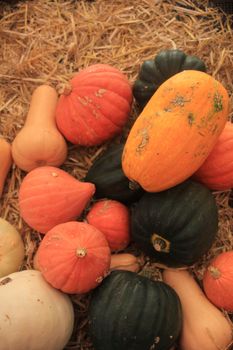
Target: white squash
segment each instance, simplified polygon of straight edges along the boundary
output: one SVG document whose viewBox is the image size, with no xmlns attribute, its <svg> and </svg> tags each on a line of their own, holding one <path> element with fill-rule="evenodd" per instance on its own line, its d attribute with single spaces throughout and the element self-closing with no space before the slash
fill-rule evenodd
<svg viewBox="0 0 233 350">
<path fill-rule="evenodd" d="M 22 264 L 24 257 L 25 253 L 23 241 L 20 234 L 9 222 L 1 218 L 0 219 L 0 277 L 3 277 L 11 273 L 15 272 L 19 270 Z"/>
<path fill-rule="evenodd" d="M 31 270 L 23 270 L 25 271 L 16 272 L 0 279 L 0 350 L 63 350 L 70 337 L 73 329 L 74 319 L 74 312 L 72 304 L 68 296 L 50 286 L 44 279 L 39 271 Z"/>
<path fill-rule="evenodd" d="M 168 269 L 163 271 L 163 278 L 164 282 L 171 286 L 177 293 L 181 302 L 183 314 L 183 326 L 180 338 L 179 350 L 226 350 L 231 348 L 229 346 L 232 342 L 232 326 L 228 320 L 224 317 L 223 313 L 212 304 L 208 300 L 190 273 L 186 270 L 173 270 Z"/>
</svg>

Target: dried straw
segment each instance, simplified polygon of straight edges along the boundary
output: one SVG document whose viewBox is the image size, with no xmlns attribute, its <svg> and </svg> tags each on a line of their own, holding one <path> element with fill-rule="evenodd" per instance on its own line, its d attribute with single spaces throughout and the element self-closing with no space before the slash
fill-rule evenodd
<svg viewBox="0 0 233 350">
<path fill-rule="evenodd" d="M 129 78 L 132 83 L 137 76 L 140 64 L 146 59 L 151 59 L 160 49 L 179 48 L 189 54 L 196 55 L 204 60 L 208 68 L 208 72 L 222 82 L 232 97 L 233 85 L 232 71 L 233 63 L 233 49 L 232 45 L 233 35 L 230 16 L 226 17 L 216 9 L 208 8 L 208 1 L 202 1 L 200 7 L 190 0 L 175 1 L 171 0 L 101 0 L 91 1 L 34 0 L 21 2 L 13 7 L 1 3 L 0 16 L 0 134 L 11 142 L 23 124 L 29 105 L 32 92 L 39 84 L 48 83 L 55 87 L 71 78 L 78 70 L 95 63 L 106 63 L 121 69 Z M 23 268 L 32 268 L 32 257 L 41 238 L 39 234 L 29 229 L 19 216 L 17 199 L 19 186 L 25 173 L 13 166 L 6 183 L 4 195 L 0 203 L 0 215 L 8 220 L 18 228 L 22 234 L 26 249 L 26 258 Z M 218 236 L 211 250 L 192 269 L 196 276 L 201 281 L 206 264 L 219 253 L 233 248 L 232 229 L 232 210 L 228 204 L 230 191 L 215 193 L 219 209 L 219 231 Z M 79 179 L 83 178 L 93 161 L 108 144 L 99 147 L 85 148 L 69 145 L 69 154 L 63 168 Z M 87 311 L 89 295 L 72 297 L 77 312 L 75 329 L 72 339 L 65 349 L 93 350 L 87 332 Z M 141 273 L 155 279 L 161 279 L 160 271 L 148 259 Z M 126 136 L 128 129 L 138 112 L 134 104 L 131 117 L 122 137 Z M 233 119 L 232 108 L 228 119 Z"/>
</svg>

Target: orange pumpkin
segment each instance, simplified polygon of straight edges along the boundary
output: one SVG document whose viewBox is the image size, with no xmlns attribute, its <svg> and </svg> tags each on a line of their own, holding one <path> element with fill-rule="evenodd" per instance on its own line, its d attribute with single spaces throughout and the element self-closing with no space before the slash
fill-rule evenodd
<svg viewBox="0 0 233 350">
<path fill-rule="evenodd" d="M 52 87 L 47 85 L 39 85 L 33 92 L 27 117 L 23 127 L 16 136 L 12 144 L 12 153 L 14 161 L 19 168 L 27 172 L 40 166 L 50 165 L 51 166 L 60 166 L 65 160 L 67 156 L 67 146 L 64 138 L 58 130 L 56 126 L 55 117 L 55 113 L 58 97 L 56 90 Z"/>
<path fill-rule="evenodd" d="M 227 122 L 218 140 L 213 149 L 208 157 L 202 165 L 197 171 L 194 175 L 194 179 L 202 183 L 212 190 L 225 190 L 233 188 L 233 125 L 231 122 Z"/>
<path fill-rule="evenodd" d="M 111 255 L 107 241 L 103 234 L 96 228 L 84 222 L 68 222 L 56 226 L 48 232 L 40 244 L 37 253 L 37 266 L 46 280 L 54 287 L 70 294 L 77 293 L 85 293 L 98 286 L 109 271 Z"/>
<path fill-rule="evenodd" d="M 233 251 L 227 251 L 229 252 L 224 252 L 215 257 L 206 270 L 203 277 L 203 287 L 206 295 L 211 302 L 218 307 L 226 310 L 232 313 L 233 309 Z"/>
<path fill-rule="evenodd" d="M 58 102 L 56 113 L 56 121 L 58 127 L 61 132 L 71 143 L 86 146 L 91 146 L 100 144 L 110 139 L 121 132 L 123 127 L 128 120 L 131 108 L 132 96 L 132 89 L 126 76 L 118 69 L 106 64 L 96 64 L 90 66 L 76 74 L 66 87 L 63 90 Z"/>
<path fill-rule="evenodd" d="M 121 250 L 127 247 L 130 241 L 130 219 L 129 210 L 126 206 L 121 203 L 117 201 L 113 200 L 104 199 L 95 203 L 90 209 L 88 214 L 86 218 L 87 222 L 92 225 L 99 229 L 105 236 L 107 240 L 112 251 Z"/>
<path fill-rule="evenodd" d="M 170 188 L 190 177 L 201 165 L 208 156 L 215 144 L 226 123 L 229 110 L 229 99 L 228 94 L 222 84 L 206 73 L 198 71 L 186 70 L 173 76 L 161 85 L 149 101 L 140 115 L 136 120 L 128 136 L 123 152 L 122 163 L 123 171 L 129 179 L 138 183 L 148 192 L 157 192 Z"/>
<path fill-rule="evenodd" d="M 95 191 L 95 187 L 93 184 L 86 182 L 81 182 L 66 172 L 56 167 L 44 166 L 35 169 L 28 173 L 23 180 L 19 190 L 19 203 L 20 215 L 29 226 L 41 233 L 45 233 L 58 224 L 73 220 L 80 216 L 82 212 L 91 198 Z"/>
</svg>

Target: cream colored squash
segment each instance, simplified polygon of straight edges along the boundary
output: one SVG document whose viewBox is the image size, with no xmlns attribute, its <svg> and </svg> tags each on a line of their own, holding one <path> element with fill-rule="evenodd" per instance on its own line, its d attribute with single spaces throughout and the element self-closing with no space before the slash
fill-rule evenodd
<svg viewBox="0 0 233 350">
<path fill-rule="evenodd" d="M 0 279 L 0 350 L 63 350 L 72 333 L 74 321 L 74 313 L 72 304 L 68 296 L 50 286 L 44 279 L 39 271 L 31 270 L 26 270 L 17 272 Z"/>
<path fill-rule="evenodd" d="M 209 301 L 191 275 L 187 270 L 173 270 L 167 269 L 163 271 L 163 278 L 164 282 L 171 286 L 177 293 L 181 302 L 183 314 L 183 326 L 180 341 L 180 350 L 225 350 L 230 349 L 229 345 L 232 341 L 232 326 L 228 320 L 224 317 L 223 313 L 212 304 Z"/>
<path fill-rule="evenodd" d="M 7 221 L 0 217 L 0 277 L 6 276 L 10 273 L 15 272 L 19 270 L 23 261 L 25 253 L 23 241 L 18 231 Z"/>
</svg>

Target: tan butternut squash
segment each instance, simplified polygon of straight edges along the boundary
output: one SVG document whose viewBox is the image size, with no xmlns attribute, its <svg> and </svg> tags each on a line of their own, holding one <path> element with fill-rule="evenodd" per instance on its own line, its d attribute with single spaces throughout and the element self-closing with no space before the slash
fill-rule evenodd
<svg viewBox="0 0 233 350">
<path fill-rule="evenodd" d="M 3 190 L 6 178 L 9 171 L 11 167 L 12 163 L 11 149 L 11 145 L 3 138 L 0 138 L 0 197 L 1 197 Z"/>
<path fill-rule="evenodd" d="M 111 256 L 110 271 L 117 270 L 125 270 L 135 272 L 139 272 L 143 264 L 143 260 L 142 257 L 137 257 L 131 254 L 127 253 L 123 253 L 119 254 L 112 254 Z"/>
<path fill-rule="evenodd" d="M 208 300 L 190 273 L 186 270 L 171 270 L 168 269 L 163 271 L 163 278 L 164 282 L 171 286 L 177 293 L 181 302 L 183 314 L 183 326 L 180 338 L 180 350 L 227 350 L 229 345 L 232 341 L 232 326 L 228 320 L 224 317 L 223 313 L 212 304 Z"/>
<path fill-rule="evenodd" d="M 65 139 L 57 129 L 55 119 L 55 113 L 58 97 L 56 90 L 52 87 L 47 85 L 41 85 L 35 89 L 32 95 L 30 106 L 24 125 L 15 138 L 12 145 L 12 151 L 13 159 L 17 166 L 21 169 L 28 172 L 40 166 L 49 165 L 58 167 L 64 162 L 67 156 L 67 145 Z"/>
</svg>

